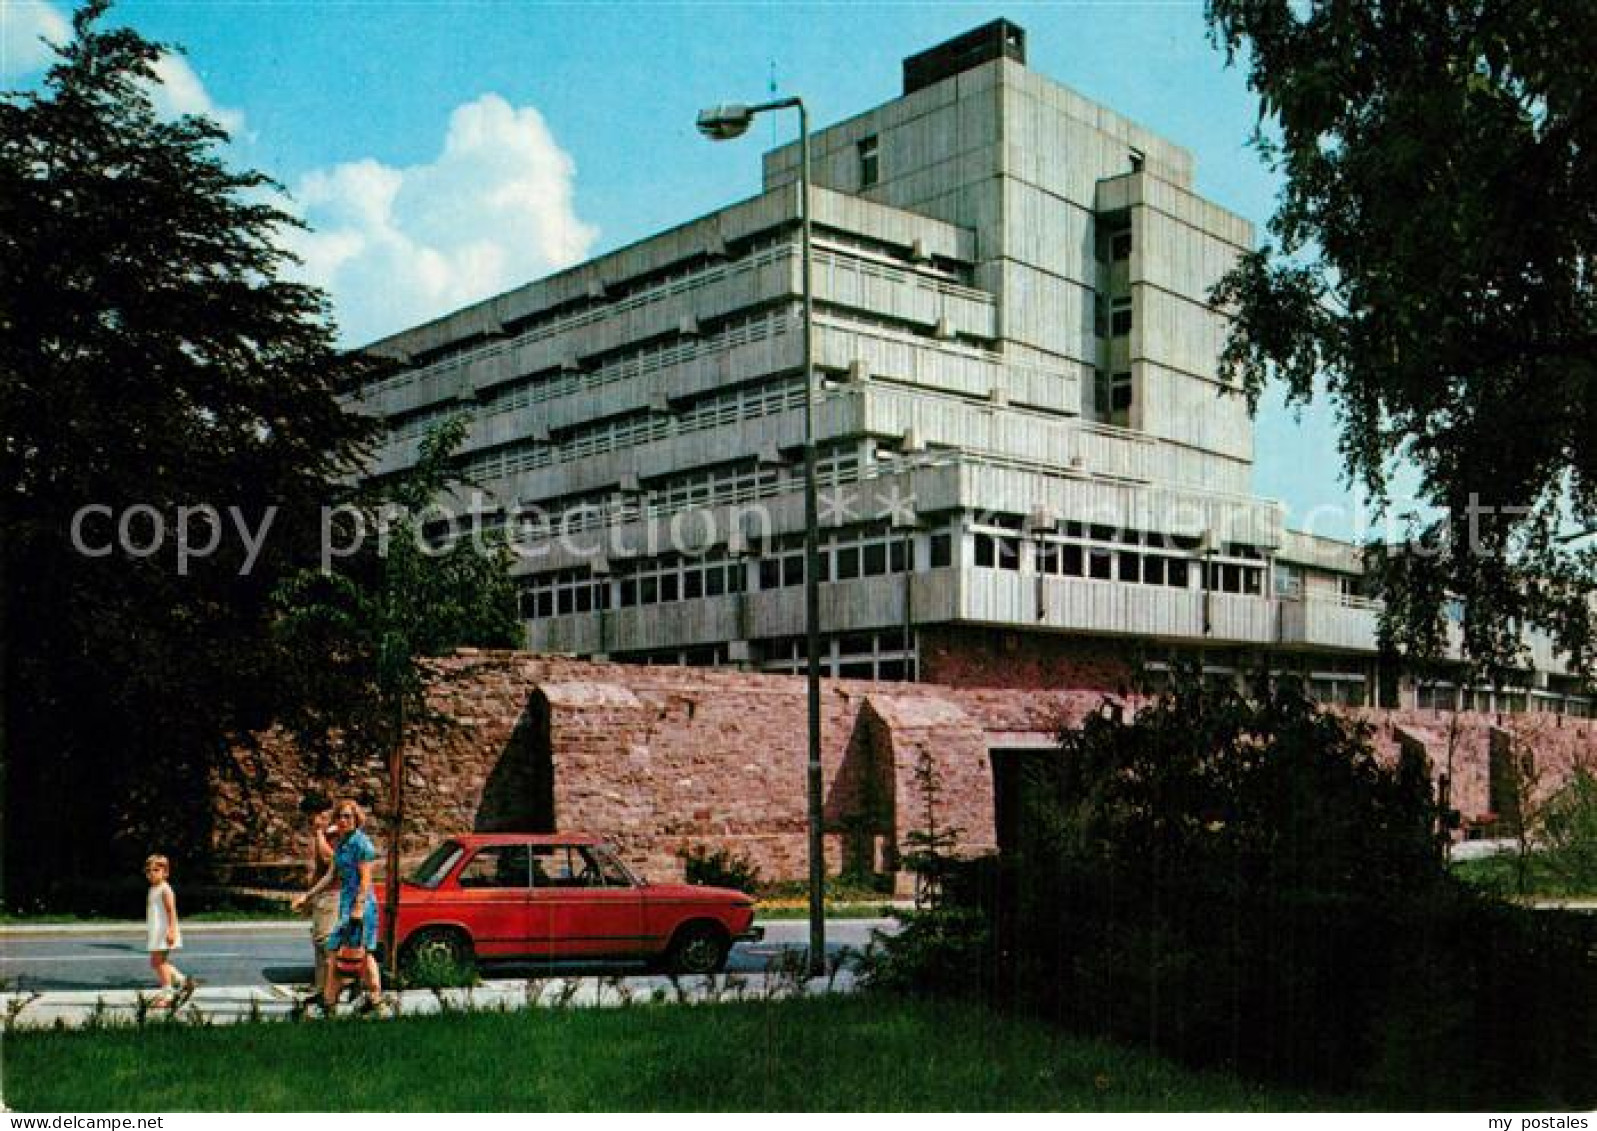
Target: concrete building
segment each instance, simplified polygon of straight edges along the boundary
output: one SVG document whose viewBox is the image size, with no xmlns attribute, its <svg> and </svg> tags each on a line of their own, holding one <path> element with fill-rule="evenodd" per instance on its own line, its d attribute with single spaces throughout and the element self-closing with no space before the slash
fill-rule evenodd
<svg viewBox="0 0 1597 1131">
<path fill-rule="evenodd" d="M 905 61 L 903 96 L 814 134 L 817 433 L 821 485 L 823 658 L 828 676 L 1016 686 L 1114 686 L 1187 653 L 1221 674 L 1258 661 L 1306 673 L 1316 694 L 1332 702 L 1588 712 L 1592 705 L 1540 641 L 1524 688 L 1510 694 L 1400 685 L 1375 665 L 1376 607 L 1363 596 L 1356 548 L 1284 530 L 1281 507 L 1252 495 L 1253 422 L 1216 374 L 1226 321 L 1206 304 L 1207 291 L 1254 238 L 1249 222 L 1194 193 L 1193 154 L 1026 67 L 1024 31 L 1001 20 Z M 799 161 L 796 142 L 765 154 L 762 194 L 369 346 L 392 366 L 348 397 L 352 409 L 381 416 L 390 429 L 371 474 L 393 475 L 412 463 L 426 430 L 454 413 L 472 416 L 461 467 L 481 488 L 458 498 L 482 528 L 509 528 L 517 550 L 529 649 L 584 658 L 803 670 L 803 407 Z"/>
</svg>

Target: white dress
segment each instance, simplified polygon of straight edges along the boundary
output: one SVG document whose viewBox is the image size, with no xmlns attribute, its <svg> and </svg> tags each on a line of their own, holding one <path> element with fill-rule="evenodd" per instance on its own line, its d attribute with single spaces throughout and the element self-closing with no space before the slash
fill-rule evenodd
<svg viewBox="0 0 1597 1131">
<path fill-rule="evenodd" d="M 182 947 L 182 941 L 180 928 L 174 943 L 169 946 L 166 941 L 169 922 L 164 897 L 171 892 L 169 884 L 163 883 L 149 887 L 146 916 L 147 928 L 147 950 L 152 952 L 174 950 Z"/>
</svg>

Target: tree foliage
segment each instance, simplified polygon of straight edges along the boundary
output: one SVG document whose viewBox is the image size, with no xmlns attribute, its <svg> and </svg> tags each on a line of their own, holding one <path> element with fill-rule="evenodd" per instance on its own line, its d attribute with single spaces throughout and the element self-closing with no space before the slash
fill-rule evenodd
<svg viewBox="0 0 1597 1131">
<path fill-rule="evenodd" d="M 347 758 L 390 749 L 400 738 L 397 720 L 422 714 L 424 683 L 419 661 L 462 647 L 514 647 L 522 640 L 509 549 L 503 538 L 458 530 L 464 536 L 444 545 L 425 529 L 430 506 L 446 498 L 456 479 L 450 464 L 467 431 L 468 418 L 461 414 L 442 423 L 424 439 L 417 463 L 388 485 L 357 491 L 338 510 L 329 545 L 353 548 L 334 568 L 309 567 L 286 579 L 274 595 L 276 640 L 299 677 L 292 696 L 286 696 L 280 720 L 295 729 L 304 745 L 330 754 L 333 737 Z"/>
<path fill-rule="evenodd" d="M 278 685 L 269 632 L 269 593 L 286 573 L 313 559 L 319 506 L 358 459 L 366 426 L 340 409 L 334 390 L 358 362 L 339 353 L 321 292 L 279 278 L 288 259 L 276 237 L 293 219 L 269 202 L 274 185 L 260 173 L 231 169 L 219 153 L 226 133 L 202 117 L 160 118 L 150 97 L 163 47 L 104 23 L 107 0 L 84 3 L 39 92 L 0 95 L 0 501 L 4 525 L 4 670 L 8 897 L 16 899 L 75 874 L 103 876 L 116 860 L 160 848 L 184 861 L 201 854 L 203 831 L 182 820 L 229 731 L 266 720 Z M 72 544 L 73 518 L 90 503 L 105 507 L 82 528 L 97 549 L 116 540 L 118 518 L 141 506 L 128 528 L 140 548 L 151 544 L 158 515 L 166 537 L 155 552 L 88 557 Z M 174 532 L 181 507 L 214 506 L 220 516 L 216 550 L 179 562 Z M 111 813 L 139 809 L 147 828 L 136 840 L 119 839 Z M 234 512 L 252 532 L 270 524 L 253 559 L 238 532 Z M 191 514 L 193 543 L 208 544 L 212 526 Z"/>
<path fill-rule="evenodd" d="M 1323 1087 L 1364 1087 L 1394 1104 L 1589 1104 L 1597 1050 L 1588 1012 L 1597 972 L 1586 958 L 1593 937 L 1584 916 L 1523 911 L 1480 898 L 1450 878 L 1442 861 L 1438 807 L 1423 756 L 1407 751 L 1393 761 L 1377 756 L 1368 724 L 1313 705 L 1294 681 L 1261 682 L 1252 696 L 1206 683 L 1190 669 L 1176 674 L 1172 689 L 1128 718 L 1102 712 L 1063 734 L 1059 757 L 1033 757 L 1020 767 L 1017 826 L 1004 850 L 1007 879 L 994 916 L 1013 998 L 1081 1029 L 1150 1045 L 1185 1059 Z"/>
<path fill-rule="evenodd" d="M 1269 230 L 1276 243 L 1244 257 L 1211 297 L 1236 317 L 1221 366 L 1255 401 L 1269 380 L 1283 381 L 1289 400 L 1308 401 L 1322 380 L 1342 419 L 1341 451 L 1348 473 L 1384 502 L 1396 456 L 1418 468 L 1426 514 L 1410 518 L 1406 545 L 1375 553 L 1372 563 L 1388 602 L 1382 641 L 1418 660 L 1436 659 L 1447 644 L 1445 609 L 1454 596 L 1463 604 L 1463 643 L 1470 660 L 1492 677 L 1524 662 L 1521 626 L 1545 628 L 1580 671 L 1593 671 L 1597 547 L 1579 534 L 1597 529 L 1597 307 L 1592 262 L 1597 240 L 1597 5 L 1495 0 L 1207 0 L 1211 34 L 1231 60 L 1242 60 L 1260 100 L 1259 149 L 1286 182 Z"/>
</svg>

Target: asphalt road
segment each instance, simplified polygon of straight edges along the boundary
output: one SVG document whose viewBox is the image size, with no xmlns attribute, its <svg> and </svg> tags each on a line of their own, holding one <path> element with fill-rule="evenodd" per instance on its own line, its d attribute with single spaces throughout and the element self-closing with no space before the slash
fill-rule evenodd
<svg viewBox="0 0 1597 1131">
<path fill-rule="evenodd" d="M 0 988 L 45 991 L 88 991 L 153 987 L 142 923 L 44 932 L 0 931 Z M 174 955 L 179 968 L 213 987 L 308 983 L 311 975 L 311 952 L 306 924 L 185 924 L 185 946 Z M 798 920 L 765 922 L 766 938 L 760 943 L 737 943 L 728 961 L 729 972 L 752 973 L 766 969 L 783 950 L 804 948 L 808 939 L 808 924 Z M 606 966 L 563 964 L 537 965 L 495 963 L 483 971 L 497 978 L 536 975 L 635 972 L 639 967 L 619 963 Z M 892 929 L 892 920 L 832 920 L 827 927 L 827 950 L 834 955 L 844 946 L 863 949 L 873 929 Z"/>
</svg>

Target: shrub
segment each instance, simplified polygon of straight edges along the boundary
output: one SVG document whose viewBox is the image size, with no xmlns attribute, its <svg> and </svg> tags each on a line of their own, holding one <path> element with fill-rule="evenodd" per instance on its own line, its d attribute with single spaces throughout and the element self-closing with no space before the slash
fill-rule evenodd
<svg viewBox="0 0 1597 1131">
<path fill-rule="evenodd" d="M 1568 892 L 1597 893 L 1597 772 L 1582 766 L 1542 805 L 1540 815 L 1540 860 Z"/>
<path fill-rule="evenodd" d="M 1477 1101 L 1580 1101 L 1597 1073 L 1588 1027 L 1593 973 L 1576 925 L 1554 929 L 1540 916 L 1499 906 L 1451 881 L 1439 853 L 1439 817 L 1425 764 L 1413 755 L 1387 766 L 1376 758 L 1364 724 L 1319 709 L 1289 680 L 1262 687 L 1253 698 L 1185 674 L 1130 721 L 1103 714 L 1062 735 L 1060 758 L 1035 760 L 1023 769 L 1018 842 L 1009 847 L 994 915 L 1007 999 L 1081 1030 L 1133 1040 L 1184 1059 L 1322 1087 L 1374 1086 L 1397 1102 L 1448 1087 Z M 1517 1052 L 1544 1047 L 1550 1038 L 1562 1042 L 1556 1058 Z"/>
<path fill-rule="evenodd" d="M 865 989 L 912 995 L 951 996 L 975 995 L 982 987 L 982 978 L 992 952 L 992 929 L 989 920 L 976 909 L 948 906 L 921 910 L 898 911 L 899 929 L 891 935 L 875 930 L 871 943 L 856 962 L 855 970 L 861 984 Z"/>
<path fill-rule="evenodd" d="M 684 861 L 686 880 L 689 884 L 729 888 L 747 893 L 753 893 L 761 883 L 759 869 L 745 856 L 735 854 L 724 848 L 712 851 L 702 844 L 678 852 L 678 857 Z"/>
<path fill-rule="evenodd" d="M 413 956 L 402 968 L 402 978 L 406 988 L 445 989 L 470 987 L 478 984 L 478 976 L 474 964 L 470 962 L 459 962 L 446 955 L 429 951 Z"/>
<path fill-rule="evenodd" d="M 939 855 L 936 859 L 936 885 L 928 889 L 935 895 L 924 907 L 894 912 L 900 926 L 891 934 L 873 930 L 871 944 L 855 963 L 855 970 L 862 986 L 869 990 L 918 995 L 965 997 L 990 997 L 998 974 L 999 953 L 995 943 L 999 859 L 991 855 L 962 860 Z"/>
</svg>

